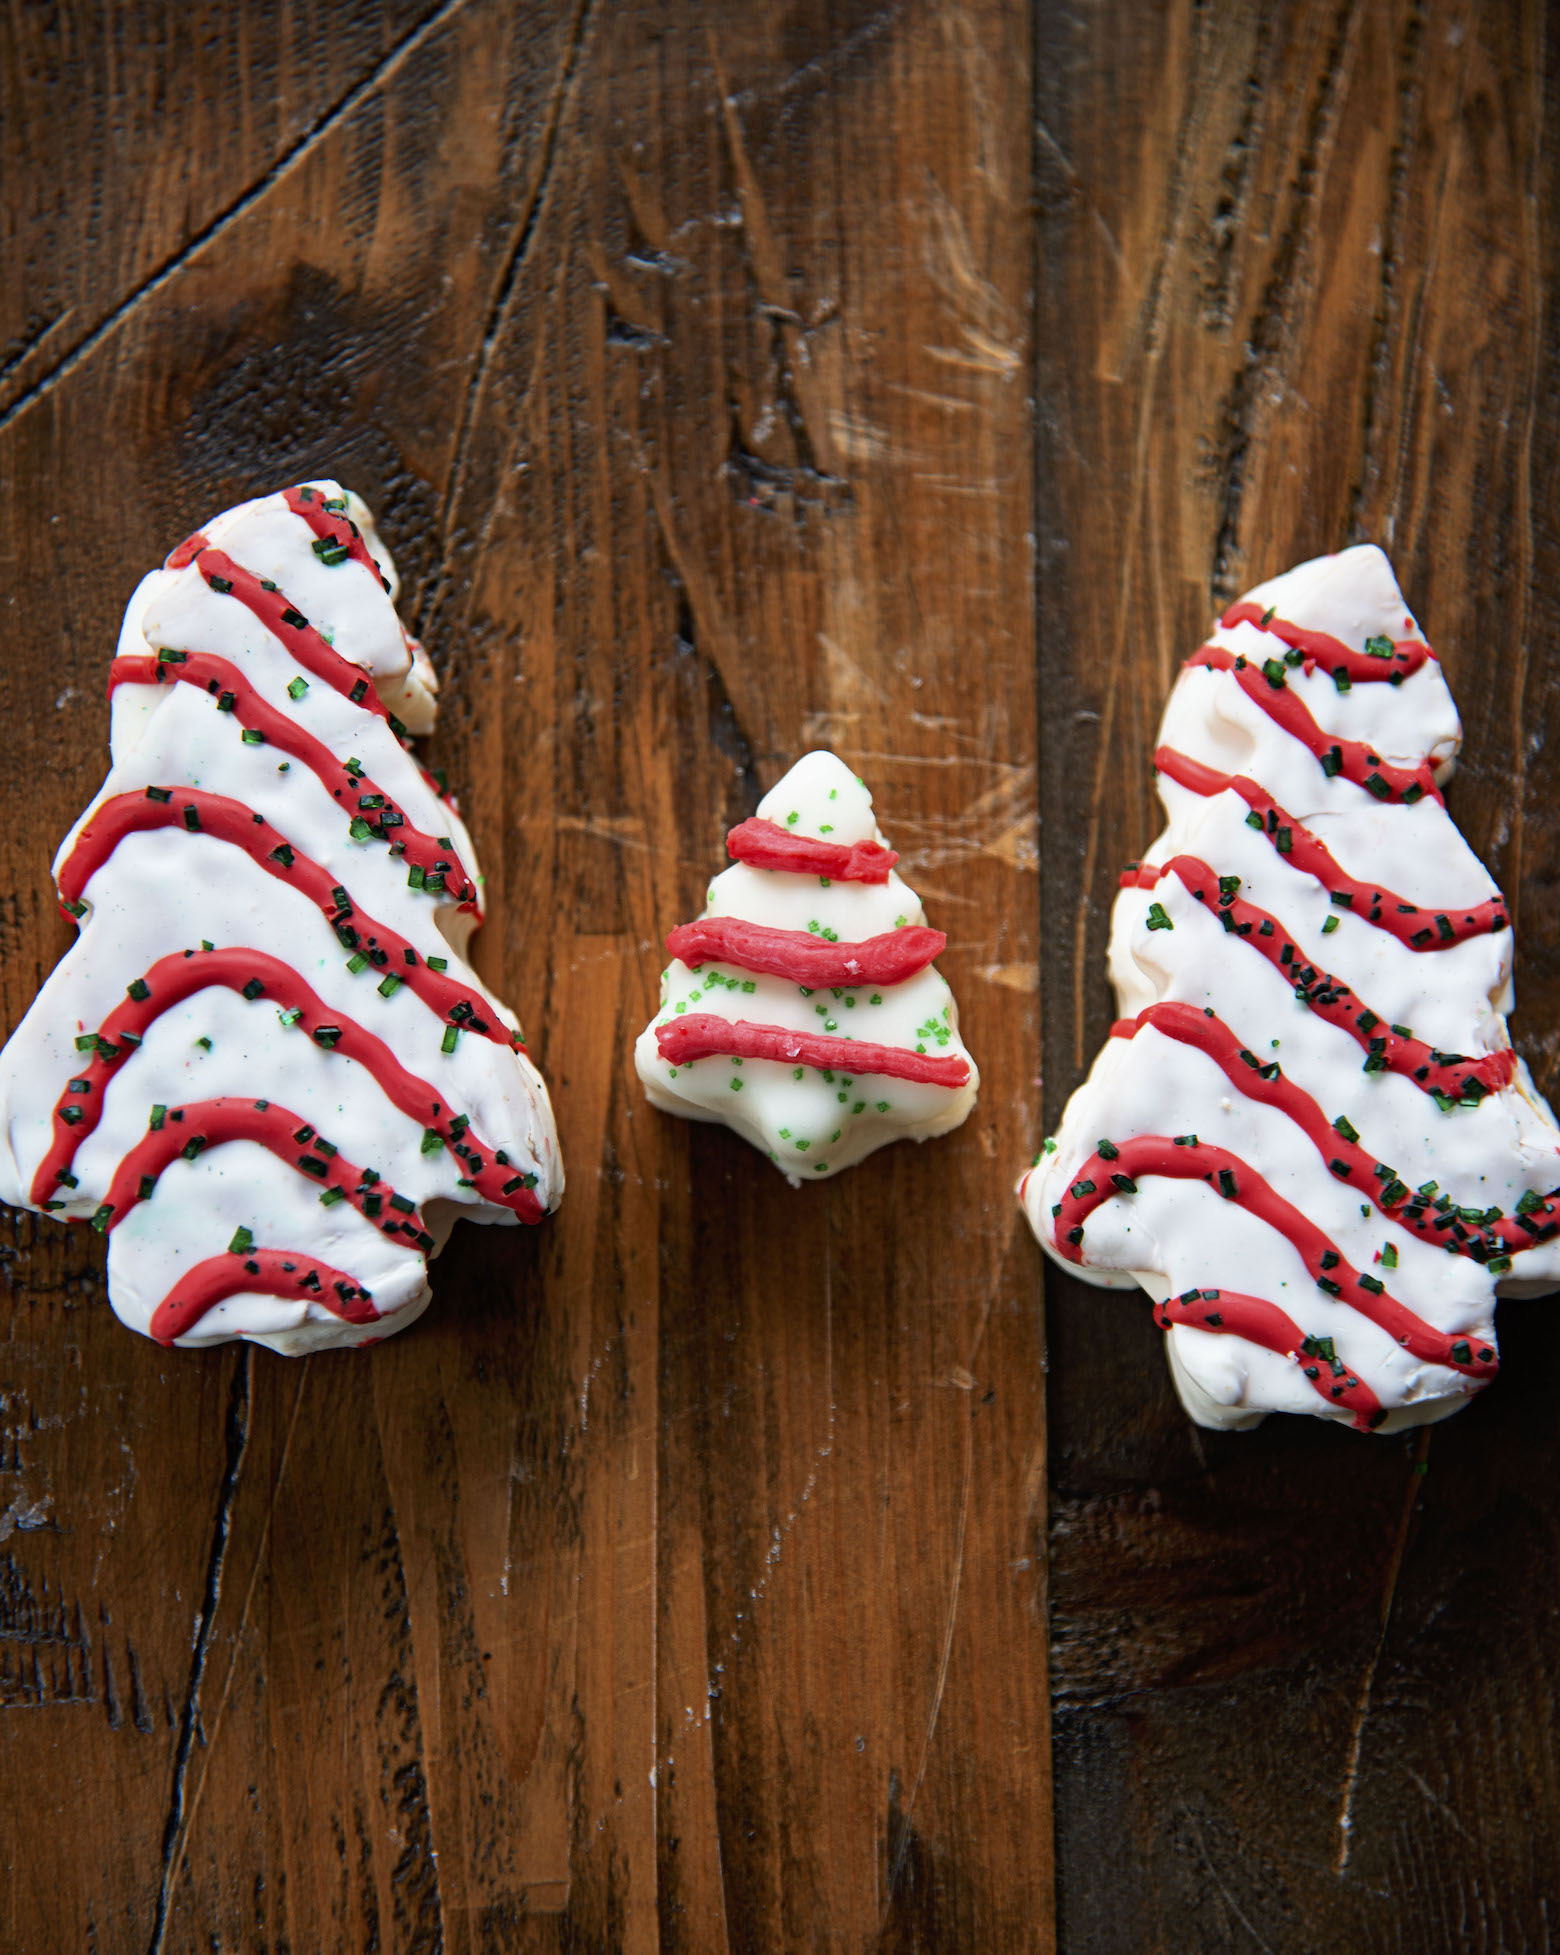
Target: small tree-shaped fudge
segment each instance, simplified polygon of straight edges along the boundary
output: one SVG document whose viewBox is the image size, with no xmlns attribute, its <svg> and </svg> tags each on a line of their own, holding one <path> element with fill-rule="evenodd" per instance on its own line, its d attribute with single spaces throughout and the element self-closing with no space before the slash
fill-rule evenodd
<svg viewBox="0 0 1560 1955">
<path fill-rule="evenodd" d="M 795 1185 L 837 1173 L 891 1140 L 942 1135 L 963 1122 L 975 1101 L 979 1074 L 961 1040 L 953 995 L 933 964 L 947 940 L 926 925 L 920 901 L 894 870 L 898 858 L 878 831 L 866 785 L 830 752 L 805 755 L 761 802 L 756 816 L 730 831 L 727 845 L 735 863 L 710 882 L 705 915 L 670 932 L 660 1011 L 636 1043 L 636 1066 L 652 1103 L 668 1112 L 729 1125 L 769 1156 Z"/>
</svg>

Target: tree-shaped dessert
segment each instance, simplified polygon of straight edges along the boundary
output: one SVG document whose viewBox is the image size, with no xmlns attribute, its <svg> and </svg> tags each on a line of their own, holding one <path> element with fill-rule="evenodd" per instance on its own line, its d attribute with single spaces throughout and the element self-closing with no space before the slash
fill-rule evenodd
<svg viewBox="0 0 1560 1955">
<path fill-rule="evenodd" d="M 893 1139 L 939 1136 L 963 1123 L 975 1101 L 979 1075 L 959 1036 L 957 1005 L 933 963 L 947 939 L 927 926 L 919 899 L 894 871 L 898 856 L 884 844 L 865 784 L 830 752 L 806 754 L 726 839 L 733 864 L 710 882 L 704 916 L 670 932 L 660 1009 L 636 1044 L 636 1066 L 652 1103 L 668 1112 L 729 1125 L 768 1155 L 795 1185 L 836 1173 Z"/>
<path fill-rule="evenodd" d="M 463 954 L 483 907 L 472 841 L 443 785 L 413 758 L 409 737 L 433 727 L 434 672 L 395 612 L 395 572 L 360 500 L 319 481 L 237 506 L 182 543 L 134 592 L 111 669 L 111 770 L 53 865 L 60 900 L 80 931 L 3 1052 L 0 1198 L 93 1226 L 107 1237 L 110 1301 L 124 1322 L 163 1342 L 202 1345 L 243 1336 L 285 1352 L 374 1341 L 412 1321 L 428 1303 L 427 1266 L 462 1213 L 482 1222 L 536 1221 L 557 1202 L 563 1182 L 550 1106 L 513 1015 L 482 986 Z"/>
<path fill-rule="evenodd" d="M 1237 602 L 1181 672 L 1165 712 L 1154 762 L 1169 824 L 1143 860 L 1125 872 L 1113 919 L 1109 964 L 1121 1017 L 1019 1191 L 1032 1226 L 1049 1253 L 1093 1282 L 1149 1291 L 1184 1405 L 1200 1424 L 1248 1427 L 1270 1410 L 1311 1412 L 1385 1431 L 1455 1412 L 1496 1373 L 1495 1296 L 1560 1281 L 1560 1132 L 1508 1038 L 1513 940 L 1506 904 L 1448 814 L 1441 794 L 1462 738 L 1449 690 L 1380 550 L 1366 545 L 1302 565 Z"/>
</svg>

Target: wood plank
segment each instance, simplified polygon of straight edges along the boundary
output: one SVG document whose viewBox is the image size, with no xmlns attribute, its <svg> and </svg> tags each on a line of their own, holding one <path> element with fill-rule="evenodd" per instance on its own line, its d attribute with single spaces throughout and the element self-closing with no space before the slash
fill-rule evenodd
<svg viewBox="0 0 1560 1955">
<path fill-rule="evenodd" d="M 416 14 L 348 17 L 335 46 L 313 52 L 308 8 L 225 15 L 163 43 L 145 9 L 120 65 L 77 29 L 23 63 L 28 108 L 68 85 L 94 104 L 79 158 L 40 149 L 27 170 L 64 175 L 59 210 L 108 198 L 117 256 L 96 266 L 43 206 L 7 197 L 39 255 L 6 329 L 20 358 L 0 396 L 0 556 L 32 644 L 0 672 L 9 719 L 8 830 L 1 997 L 13 1024 L 65 939 L 44 883 L 48 850 L 96 785 L 102 758 L 101 675 L 128 583 L 200 514 L 273 483 L 332 467 L 378 508 L 447 687 L 437 754 L 463 789 L 492 892 L 478 963 L 523 1012 L 555 1092 L 572 1186 L 557 1222 L 532 1235 L 458 1232 L 423 1325 L 367 1357 L 163 1356 L 110 1322 L 93 1243 L 18 1221 L 3 1493 L 14 1521 L 0 1644 L 42 1710 L 2 1725 L 15 1945 L 545 1948 L 1048 1946 L 1050 1849 L 1040 1274 L 1007 1185 L 1030 1140 L 1038 1029 L 1030 410 L 1029 37 L 1022 13 L 847 7 L 512 10 L 460 1 Z M 861 768 L 936 920 L 987 1089 L 966 1130 L 798 1195 L 741 1143 L 649 1112 L 626 1051 L 654 1004 L 660 934 L 697 907 L 726 829 L 801 750 L 823 742 Z M 211 151 L 189 206 L 129 235 L 111 154 L 120 103 L 163 94 L 171 113 L 138 136 L 148 183 Z M 284 80 L 282 106 L 235 118 L 248 56 Z M 112 1846 L 82 1855 L 67 1814 Z"/>
<path fill-rule="evenodd" d="M 1468 740 L 1450 807 L 1517 904 L 1517 1045 L 1555 1087 L 1554 789 L 1541 763 L 1556 672 L 1549 621 L 1555 564 L 1539 501 L 1556 445 L 1550 355 L 1554 245 L 1539 217 L 1556 175 L 1546 121 L 1555 78 L 1541 8 L 1444 6 L 1097 9 L 1077 19 L 1043 8 L 1039 62 L 1041 445 L 1042 799 L 1047 966 L 1046 1099 L 1053 1121 L 1112 1015 L 1102 968 L 1114 874 L 1158 829 L 1147 760 L 1169 678 L 1219 603 L 1294 560 L 1365 537 L 1383 542 L 1449 670 Z M 1505 1378 L 1485 1400 L 1431 1436 L 1372 1444 L 1286 1419 L 1247 1435 L 1197 1434 L 1176 1405 L 1146 1306 L 1047 1273 L 1060 1945 L 1141 1950 L 1541 1946 L 1557 1877 L 1551 1678 L 1555 1670 L 1552 1352 L 1541 1303 L 1501 1307 Z"/>
</svg>

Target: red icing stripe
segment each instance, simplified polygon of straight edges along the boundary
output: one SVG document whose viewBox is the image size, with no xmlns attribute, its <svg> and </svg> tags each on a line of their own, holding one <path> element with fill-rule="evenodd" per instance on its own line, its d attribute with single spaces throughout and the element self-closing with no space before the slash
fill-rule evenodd
<svg viewBox="0 0 1560 1955">
<path fill-rule="evenodd" d="M 392 1186 L 355 1166 L 336 1150 L 324 1154 L 322 1138 L 294 1112 L 269 1101 L 224 1096 L 167 1109 L 162 1126 L 151 1130 L 122 1158 L 93 1222 L 103 1233 L 113 1232 L 139 1202 L 149 1198 L 161 1173 L 180 1155 L 193 1159 L 207 1149 L 242 1140 L 255 1142 L 317 1183 L 322 1196 L 333 1189 L 389 1237 L 406 1236 L 408 1245 L 426 1250 L 434 1244 L 416 1207 L 397 1208 Z M 303 1160 L 315 1161 L 318 1171 L 302 1167 Z"/>
<path fill-rule="evenodd" d="M 1242 622 L 1251 623 L 1279 638 L 1286 646 L 1302 652 L 1304 667 L 1308 673 L 1319 665 L 1330 674 L 1342 669 L 1353 683 L 1374 683 L 1409 677 L 1435 656 L 1427 645 L 1413 637 L 1393 641 L 1390 655 L 1380 657 L 1351 647 L 1331 634 L 1289 623 L 1249 599 L 1232 604 L 1219 621 L 1226 630 Z M 1411 629 L 1413 622 L 1405 617 L 1405 627 Z"/>
<path fill-rule="evenodd" d="M 263 871 L 296 889 L 317 906 L 349 949 L 362 944 L 388 953 L 383 975 L 395 975 L 450 1024 L 520 1050 L 523 1042 L 500 1023 L 485 1021 L 480 1012 L 492 1009 L 442 973 L 433 971 L 422 958 L 410 965 L 404 953 L 412 947 L 399 934 L 357 910 L 348 896 L 343 904 L 327 870 L 307 856 L 296 853 L 278 830 L 235 800 L 194 788 L 173 787 L 154 791 L 171 797 L 166 801 L 129 793 L 115 796 L 95 810 L 59 871 L 58 884 L 62 902 L 79 910 L 85 885 L 127 834 L 171 827 L 204 833 L 243 849 Z M 358 926 L 347 920 L 358 915 Z"/>
<path fill-rule="evenodd" d="M 1149 1007 L 1135 1020 L 1118 1021 L 1111 1034 L 1130 1038 L 1145 1025 L 1208 1056 L 1244 1097 L 1281 1111 L 1303 1131 L 1336 1177 L 1401 1226 L 1436 1247 L 1483 1262 L 1531 1247 L 1560 1228 L 1560 1201 L 1555 1194 L 1537 1202 L 1524 1221 L 1513 1216 L 1485 1222 L 1464 1221 L 1458 1206 L 1436 1211 L 1432 1197 L 1417 1197 L 1391 1167 L 1337 1130 L 1314 1099 L 1276 1068 L 1266 1076 L 1260 1056 L 1246 1050 L 1225 1022 L 1187 1004 L 1167 1000 Z"/>
<path fill-rule="evenodd" d="M 391 587 L 380 566 L 370 553 L 357 526 L 346 514 L 345 498 L 327 500 L 317 488 L 301 485 L 282 491 L 288 507 L 306 522 L 317 539 L 345 552 L 348 557 L 369 569 L 388 594 Z"/>
<path fill-rule="evenodd" d="M 370 673 L 342 657 L 279 588 L 269 587 L 221 550 L 208 544 L 198 552 L 198 569 L 217 595 L 230 595 L 260 620 L 302 668 L 367 712 L 384 719 L 390 719 Z"/>
<path fill-rule="evenodd" d="M 188 651 L 176 660 L 141 655 L 116 657 L 110 669 L 110 695 L 120 684 L 157 684 L 176 680 L 195 685 L 219 697 L 229 696 L 232 715 L 242 725 L 264 734 L 266 742 L 309 768 L 351 817 L 359 816 L 377 831 L 376 838 L 399 845 L 407 864 L 439 877 L 449 876 L 448 892 L 461 908 L 481 916 L 475 883 L 452 844 L 447 850 L 434 837 L 407 821 L 397 804 L 365 773 L 351 774 L 326 745 L 265 699 L 233 664 L 211 653 Z M 383 829 L 385 814 L 402 815 L 401 824 Z M 362 806 L 365 800 L 383 806 Z"/>
<path fill-rule="evenodd" d="M 1439 802 L 1443 800 L 1428 759 L 1413 771 L 1389 765 L 1364 742 L 1340 739 L 1324 732 L 1287 683 L 1272 684 L 1260 666 L 1220 645 L 1205 644 L 1186 661 L 1187 668 L 1204 667 L 1231 673 L 1247 696 L 1280 727 L 1312 752 L 1320 764 L 1326 755 L 1333 763 L 1331 771 L 1370 791 L 1384 802 L 1414 801 L 1426 795 Z"/>
<path fill-rule="evenodd" d="M 1479 1378 L 1493 1377 L 1498 1367 L 1494 1347 L 1433 1328 L 1389 1292 L 1365 1289 L 1360 1276 L 1321 1229 L 1281 1196 L 1241 1157 L 1191 1137 L 1180 1143 L 1165 1136 L 1141 1136 L 1122 1141 L 1109 1159 L 1096 1152 L 1081 1166 L 1058 1206 L 1052 1231 L 1059 1254 L 1080 1265 L 1085 1220 L 1101 1203 L 1120 1194 L 1130 1195 L 1141 1178 L 1158 1177 L 1205 1181 L 1292 1243 L 1313 1278 L 1334 1286 L 1328 1291 L 1389 1334 L 1416 1357 Z"/>
<path fill-rule="evenodd" d="M 727 833 L 727 852 L 735 859 L 760 868 L 825 877 L 831 880 L 884 884 L 899 859 L 898 853 L 872 841 L 849 844 L 837 844 L 797 833 L 767 820 L 751 817 Z"/>
<path fill-rule="evenodd" d="M 1179 855 L 1162 865 L 1144 865 L 1123 874 L 1122 885 L 1149 889 L 1173 873 L 1195 899 L 1221 919 L 1227 932 L 1264 956 L 1294 986 L 1296 998 L 1323 1019 L 1341 1029 L 1382 1064 L 1372 1069 L 1390 1071 L 1410 1079 L 1428 1093 L 1440 1092 L 1455 1100 L 1471 1089 L 1487 1094 L 1501 1090 L 1515 1074 L 1515 1055 L 1509 1050 L 1474 1059 L 1440 1053 L 1418 1038 L 1403 1035 L 1356 998 L 1346 984 L 1307 963 L 1298 945 L 1277 920 L 1259 907 L 1220 890 L 1219 878 L 1206 862 L 1189 855 Z"/>
<path fill-rule="evenodd" d="M 1249 777 L 1224 774 L 1167 746 L 1158 747 L 1152 759 L 1156 770 L 1187 790 L 1207 797 L 1232 789 L 1262 818 L 1264 836 L 1290 866 L 1313 877 L 1332 894 L 1348 897 L 1350 913 L 1394 936 L 1403 946 L 1417 952 L 1440 950 L 1474 937 L 1510 927 L 1504 897 L 1483 900 L 1472 910 L 1437 911 L 1433 906 L 1408 904 L 1392 890 L 1351 878 L 1316 836 Z"/>
<path fill-rule="evenodd" d="M 1338 1360 L 1326 1360 L 1318 1353 L 1303 1353 L 1304 1334 L 1286 1313 L 1269 1300 L 1225 1289 L 1189 1291 L 1154 1305 L 1155 1321 L 1166 1331 L 1179 1324 L 1214 1333 L 1237 1336 L 1284 1357 L 1296 1356 L 1314 1390 L 1329 1403 L 1343 1406 L 1353 1413 L 1356 1430 L 1372 1431 L 1387 1415 L 1374 1391 Z"/>
<path fill-rule="evenodd" d="M 742 1021 L 730 1021 L 713 1014 L 694 1014 L 656 1026 L 656 1038 L 661 1057 L 676 1066 L 709 1056 L 771 1059 L 821 1070 L 836 1069 L 854 1076 L 877 1075 L 957 1089 L 968 1083 L 969 1067 L 963 1058 L 931 1056 L 896 1047 Z"/>
<path fill-rule="evenodd" d="M 899 983 L 925 969 L 947 947 L 945 934 L 923 926 L 908 926 L 856 942 L 831 942 L 809 932 L 774 929 L 731 917 L 713 917 L 676 927 L 665 940 L 670 954 L 691 967 L 715 960 L 814 987 Z"/>
<path fill-rule="evenodd" d="M 375 1321 L 379 1315 L 370 1293 L 342 1271 L 294 1251 L 255 1248 L 246 1254 L 232 1253 L 208 1259 L 187 1270 L 153 1314 L 148 1333 L 165 1347 L 194 1329 L 210 1310 L 234 1294 L 259 1294 L 316 1302 L 343 1321 L 358 1324 Z"/>
<path fill-rule="evenodd" d="M 97 1032 L 99 1044 L 55 1106 L 53 1142 L 34 1179 L 31 1198 L 40 1205 L 52 1198 L 84 1142 L 100 1122 L 108 1082 L 137 1049 L 141 1039 L 162 1014 L 203 989 L 219 985 L 240 993 L 257 984 L 266 1003 L 300 1013 L 295 1029 L 311 1038 L 322 1029 L 334 1035 L 319 1043 L 366 1067 L 394 1106 L 414 1122 L 441 1135 L 482 1197 L 533 1223 L 545 1212 L 533 1192 L 522 1185 L 512 1165 L 498 1163 L 489 1147 L 447 1105 L 428 1082 L 404 1068 L 387 1045 L 360 1025 L 327 1006 L 290 966 L 269 955 L 244 947 L 189 954 L 175 953 L 156 962 L 139 982 L 149 994 L 120 1004 Z"/>
<path fill-rule="evenodd" d="M 208 544 L 204 532 L 196 531 L 173 549 L 164 560 L 164 569 L 179 570 L 188 567 Z"/>
</svg>

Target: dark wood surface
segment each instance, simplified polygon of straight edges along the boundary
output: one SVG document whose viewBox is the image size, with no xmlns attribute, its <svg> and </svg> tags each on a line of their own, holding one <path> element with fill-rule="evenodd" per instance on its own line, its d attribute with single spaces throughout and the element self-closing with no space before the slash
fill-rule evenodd
<svg viewBox="0 0 1560 1955">
<path fill-rule="evenodd" d="M 1342 5 L 1041 11 L 1037 86 L 1040 744 L 1045 1099 L 1053 1119 L 1111 1016 L 1101 969 L 1115 872 L 1158 828 L 1148 762 L 1169 678 L 1216 605 L 1294 560 L 1365 538 L 1386 546 L 1459 698 L 1467 745 L 1449 807 L 1514 901 L 1518 948 L 1515 1038 L 1545 1090 L 1560 1084 L 1560 798 L 1550 746 L 1560 691 L 1557 621 L 1556 58 L 1542 6 Z M 1179 1411 L 1145 1307 L 1047 1273 L 1053 1676 L 1059 1947 L 1071 1951 L 1534 1951 L 1554 1945 L 1560 1879 L 1555 1680 L 1560 1664 L 1560 1522 L 1553 1301 L 1501 1307 L 1504 1376 L 1481 1402 L 1431 1434 L 1373 1443 L 1292 1418 L 1241 1436 L 1198 1433 Z"/>
<path fill-rule="evenodd" d="M 10 1307 L 0 1394 L 0 1946 L 31 1950 L 1246 1950 L 1544 1950 L 1560 1893 L 1560 1468 L 1549 1304 L 1503 1307 L 1501 1385 L 1432 1437 L 1376 1443 L 1294 1419 L 1230 1438 L 1195 1433 L 1176 1408 L 1146 1305 L 1043 1273 L 1009 1188 L 1110 1021 L 1103 957 L 1115 871 L 1157 825 L 1146 760 L 1168 680 L 1218 601 L 1303 555 L 1368 536 L 1386 545 L 1460 696 L 1468 748 L 1451 807 L 1517 906 L 1520 1045 L 1546 1088 L 1560 1075 L 1560 842 L 1546 746 L 1556 702 L 1555 58 L 1541 4 L 886 4 L 342 5 L 15 8 L 0 43 L 0 588 L 4 594 L 0 1006 L 12 1026 L 65 942 L 46 865 L 105 764 L 104 668 L 134 579 L 197 519 L 249 493 L 331 470 L 375 504 L 446 686 L 435 753 L 461 789 L 493 892 L 478 964 L 521 1011 L 553 1088 L 571 1183 L 562 1213 L 536 1234 L 458 1231 L 421 1326 L 369 1355 L 162 1354 L 112 1321 L 96 1241 L 22 1215 L 0 1234 Z M 816 743 L 860 767 L 937 925 L 985 1088 L 964 1131 L 797 1194 L 738 1141 L 648 1112 L 627 1055 L 654 1002 L 659 934 L 695 909 L 726 824 Z"/>
<path fill-rule="evenodd" d="M 196 520 L 249 493 L 333 471 L 376 507 L 447 690 L 433 755 L 458 783 L 490 880 L 478 965 L 520 1009 L 554 1092 L 570 1186 L 561 1215 L 536 1233 L 459 1230 L 417 1331 L 372 1352 L 289 1362 L 255 1350 L 167 1355 L 118 1328 L 105 1305 L 98 1243 L 25 1216 L 9 1223 L 0 1610 L 5 1948 L 131 1950 L 1014 1948 L 1048 1943 L 1052 1892 L 1040 1267 L 1009 1187 L 1033 1140 L 1038 1044 L 1029 20 L 1004 9 L 450 4 L 17 10 L 9 17 L 0 536 L 6 604 L 3 1005 L 12 1025 L 65 940 L 47 885 L 50 853 L 104 768 L 106 664 L 130 587 Z M 734 1137 L 651 1113 L 631 1069 L 630 1042 L 655 1009 L 663 932 L 699 909 L 728 827 L 803 750 L 822 743 L 857 765 L 951 949 L 944 963 L 989 1084 L 964 1131 L 799 1193 Z"/>
</svg>

